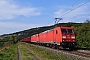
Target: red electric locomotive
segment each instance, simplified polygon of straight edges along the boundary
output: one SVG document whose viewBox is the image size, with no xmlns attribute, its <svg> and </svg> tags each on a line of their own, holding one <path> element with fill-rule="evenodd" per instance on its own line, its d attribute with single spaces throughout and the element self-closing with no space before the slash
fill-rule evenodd
<svg viewBox="0 0 90 60">
<path fill-rule="evenodd" d="M 54 29 L 43 32 L 32 36 L 24 39 L 20 41 L 25 42 L 27 42 L 34 43 L 47 46 L 59 48 L 63 48 L 61 47 L 66 48 L 72 48 L 76 46 L 76 37 L 72 28 L 73 27 L 69 27 L 60 26 L 56 27 Z"/>
<path fill-rule="evenodd" d="M 65 48 L 69 47 L 70 48 L 75 47 L 76 43 L 76 39 L 73 29 L 70 27 L 57 27 L 55 28 L 54 29 L 54 39 L 56 44 L 57 42 L 57 45 L 63 46 Z"/>
<path fill-rule="evenodd" d="M 37 34 L 33 36 L 31 36 L 31 42 L 37 43 L 41 45 L 41 44 L 50 46 L 51 47 L 56 47 L 60 48 L 61 47 L 66 48 L 70 48 L 75 47 L 76 43 L 76 38 L 73 30 L 72 27 L 68 27 L 58 26 L 59 27 L 55 27 L 54 29 L 43 32 L 39 34 Z"/>
</svg>

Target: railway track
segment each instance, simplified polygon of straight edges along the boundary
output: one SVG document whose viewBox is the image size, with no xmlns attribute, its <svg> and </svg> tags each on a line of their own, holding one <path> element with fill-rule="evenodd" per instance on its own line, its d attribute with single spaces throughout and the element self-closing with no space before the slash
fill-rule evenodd
<svg viewBox="0 0 90 60">
<path fill-rule="evenodd" d="M 33 56 L 35 60 L 42 60 L 37 56 L 29 49 L 25 46 L 23 48 L 27 50 L 29 54 Z M 17 47 L 18 51 L 18 60 L 23 60 L 23 59 L 20 48 L 19 46 Z"/>
<path fill-rule="evenodd" d="M 87 54 L 85 50 L 85 53 L 83 50 L 83 52 L 79 50 L 72 51 L 64 50 L 53 49 L 48 47 L 41 46 L 30 44 L 31 45 L 44 49 L 48 50 L 59 55 L 65 56 L 71 58 L 75 60 L 90 60 L 90 50 L 88 54 L 88 51 Z"/>
<path fill-rule="evenodd" d="M 70 53 L 74 54 L 84 57 L 89 58 L 90 60 L 90 53 L 83 52 L 77 51 L 73 51 Z"/>
</svg>

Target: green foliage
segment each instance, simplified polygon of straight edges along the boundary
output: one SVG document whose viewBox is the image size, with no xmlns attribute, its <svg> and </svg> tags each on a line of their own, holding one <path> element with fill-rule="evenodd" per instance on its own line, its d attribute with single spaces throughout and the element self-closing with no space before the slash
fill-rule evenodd
<svg viewBox="0 0 90 60">
<path fill-rule="evenodd" d="M 0 48 L 3 47 L 4 47 L 4 42 L 0 42 Z"/>
<path fill-rule="evenodd" d="M 10 36 L 10 40 L 12 41 L 16 38 L 13 36 L 14 35 Z"/>
<path fill-rule="evenodd" d="M 76 34 L 77 42 L 77 46 L 79 47 L 86 48 L 90 48 L 90 24 L 88 23 L 83 23 L 82 25 L 77 27 L 73 27 Z"/>
<path fill-rule="evenodd" d="M 16 44 L 12 46 L 8 49 L 6 48 L 2 51 L 0 51 L 0 60 L 18 60 L 17 49 L 17 44 Z"/>
<path fill-rule="evenodd" d="M 16 37 L 12 35 L 12 37 L 11 35 L 9 40 L 13 43 L 16 43 L 17 42 L 17 38 Z"/>
</svg>

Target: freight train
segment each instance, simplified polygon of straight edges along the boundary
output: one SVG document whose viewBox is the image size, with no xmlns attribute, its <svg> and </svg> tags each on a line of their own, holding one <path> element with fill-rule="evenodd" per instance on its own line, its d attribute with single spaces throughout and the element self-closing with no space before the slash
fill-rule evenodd
<svg viewBox="0 0 90 60">
<path fill-rule="evenodd" d="M 37 44 L 51 47 L 60 48 L 74 48 L 76 45 L 76 37 L 74 32 L 72 28 L 72 27 L 58 26 L 53 29 L 49 30 L 48 30 L 38 34 L 36 34 L 27 38 L 25 38 L 19 41 L 24 42 L 25 42 Z"/>
</svg>

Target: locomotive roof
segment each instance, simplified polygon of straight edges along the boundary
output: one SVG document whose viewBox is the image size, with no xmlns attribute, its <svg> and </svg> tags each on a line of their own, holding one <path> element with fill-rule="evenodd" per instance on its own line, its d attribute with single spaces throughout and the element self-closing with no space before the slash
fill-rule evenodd
<svg viewBox="0 0 90 60">
<path fill-rule="evenodd" d="M 55 28 L 60 27 L 62 29 L 72 29 L 72 27 L 68 26 L 58 26 Z"/>
<path fill-rule="evenodd" d="M 66 29 L 72 29 L 72 27 L 61 27 L 59 28 Z"/>
<path fill-rule="evenodd" d="M 55 28 L 60 27 L 62 29 L 72 29 L 72 27 L 68 26 L 59 26 L 55 27 Z M 48 32 L 54 30 L 54 28 L 53 29 L 47 30 L 43 32 L 39 33 L 40 34 Z M 33 36 L 37 35 L 35 34 L 36 35 L 31 35 Z"/>
<path fill-rule="evenodd" d="M 47 30 L 41 33 L 41 34 L 44 33 L 54 30 L 52 29 L 48 30 Z"/>
</svg>

